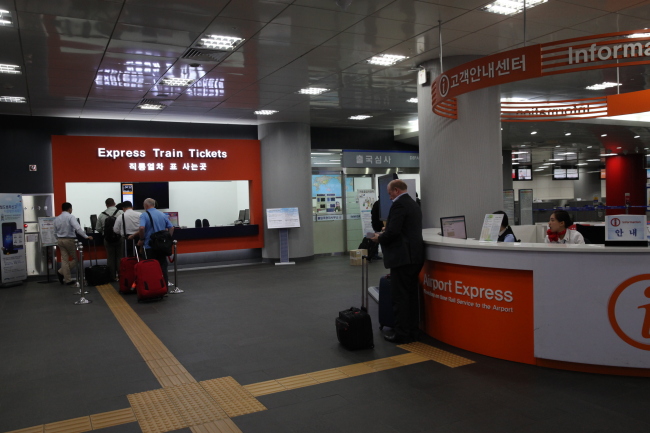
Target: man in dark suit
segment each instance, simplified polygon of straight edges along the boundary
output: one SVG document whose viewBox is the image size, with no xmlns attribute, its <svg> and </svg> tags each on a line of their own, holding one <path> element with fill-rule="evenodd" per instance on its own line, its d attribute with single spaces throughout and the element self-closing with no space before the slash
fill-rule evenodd
<svg viewBox="0 0 650 433">
<path fill-rule="evenodd" d="M 424 246 L 422 234 L 422 215 L 420 207 L 407 193 L 407 185 L 401 180 L 397 179 L 390 182 L 387 188 L 392 203 L 387 220 L 385 230 L 381 233 L 375 235 L 372 240 L 379 243 L 382 247 L 384 266 L 391 270 L 391 290 L 393 306 L 395 313 L 395 334 L 383 336 L 388 341 L 400 344 L 408 343 L 417 339 L 419 331 L 418 278 L 425 259 Z"/>
</svg>

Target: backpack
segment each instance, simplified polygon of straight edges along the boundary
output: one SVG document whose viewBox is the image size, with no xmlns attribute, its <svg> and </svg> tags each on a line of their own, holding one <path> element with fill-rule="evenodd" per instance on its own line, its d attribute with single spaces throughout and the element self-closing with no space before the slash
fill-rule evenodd
<svg viewBox="0 0 650 433">
<path fill-rule="evenodd" d="M 116 209 L 116 211 L 111 215 L 109 215 L 105 212 L 101 212 L 108 217 L 104 220 L 104 238 L 107 242 L 112 243 L 118 242 L 121 237 L 119 234 L 114 231 L 114 227 L 116 220 L 115 214 L 120 210 Z"/>
<path fill-rule="evenodd" d="M 171 256 L 173 251 L 172 250 L 173 240 L 171 234 L 166 229 L 159 231 L 155 231 L 150 235 L 149 245 L 152 250 L 161 254 L 165 254 L 167 256 Z M 147 210 L 146 212 L 149 217 L 152 226 L 152 230 L 155 230 L 155 226 L 151 215 Z"/>
</svg>

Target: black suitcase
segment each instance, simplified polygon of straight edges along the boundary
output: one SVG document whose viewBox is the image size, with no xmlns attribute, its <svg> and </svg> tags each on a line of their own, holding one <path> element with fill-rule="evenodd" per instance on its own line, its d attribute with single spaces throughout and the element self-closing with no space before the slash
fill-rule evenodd
<svg viewBox="0 0 650 433">
<path fill-rule="evenodd" d="M 374 258 L 378 256 L 378 254 L 379 244 L 366 237 L 364 237 L 358 248 L 359 249 L 366 249 L 368 252 L 368 261 L 371 262 Z"/>
<path fill-rule="evenodd" d="M 371 317 L 367 312 L 368 298 L 367 285 L 368 275 L 367 256 L 362 256 L 362 301 L 361 308 L 352 307 L 346 310 L 340 311 L 338 316 L 335 320 L 336 331 L 338 340 L 346 349 L 353 350 L 374 348 L 373 332 L 372 328 Z"/>
<path fill-rule="evenodd" d="M 104 265 L 98 265 L 97 258 L 97 252 L 94 240 L 92 240 L 94 250 L 95 260 L 96 265 L 92 265 L 92 256 L 90 262 L 91 266 L 84 269 L 84 275 L 87 282 L 87 285 L 92 286 L 107 284 L 112 281 L 112 279 L 108 267 Z"/>
<path fill-rule="evenodd" d="M 391 287 L 390 274 L 380 278 L 379 290 L 378 311 L 378 318 L 381 330 L 385 327 L 394 328 L 395 321 L 394 310 L 392 300 Z"/>
</svg>

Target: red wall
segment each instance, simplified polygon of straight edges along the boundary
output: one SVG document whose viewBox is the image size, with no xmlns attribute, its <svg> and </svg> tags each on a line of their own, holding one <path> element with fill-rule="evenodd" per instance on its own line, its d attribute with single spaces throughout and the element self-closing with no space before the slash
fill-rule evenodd
<svg viewBox="0 0 650 433">
<path fill-rule="evenodd" d="M 258 236 L 196 240 L 186 240 L 179 244 L 179 253 L 201 252 L 257 248 L 263 247 L 263 220 L 260 144 L 259 140 L 156 138 L 77 136 L 52 136 L 52 154 L 54 194 L 55 208 L 59 211 L 61 203 L 67 201 L 65 186 L 67 182 L 117 182 L 249 180 L 250 222 L 261 226 Z M 98 157 L 98 147 L 113 150 L 143 150 L 147 153 L 145 158 L 122 157 L 115 159 Z M 191 158 L 189 149 L 194 149 L 227 152 L 227 158 Z M 164 164 L 164 170 L 145 171 L 131 170 L 128 163 L 139 163 L 160 162 Z M 183 150 L 184 158 L 155 158 L 153 148 L 164 150 Z M 184 163 L 207 163 L 206 171 L 190 171 L 182 169 Z M 169 171 L 170 163 L 176 163 L 179 168 L 175 171 Z"/>
<path fill-rule="evenodd" d="M 644 168 L 644 161 L 645 155 L 637 154 L 632 155 L 621 155 L 608 157 L 606 161 L 606 197 L 608 206 L 625 206 L 625 193 L 630 193 L 630 206 L 646 206 L 646 171 Z M 645 208 L 630 208 L 629 214 L 645 215 L 646 211 Z M 620 209 L 611 209 L 606 211 L 608 215 L 623 214 L 626 212 Z"/>
</svg>

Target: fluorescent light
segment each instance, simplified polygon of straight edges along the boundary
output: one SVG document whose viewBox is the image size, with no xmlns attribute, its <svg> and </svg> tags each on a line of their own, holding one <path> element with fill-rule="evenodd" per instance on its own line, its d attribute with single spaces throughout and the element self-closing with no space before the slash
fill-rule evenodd
<svg viewBox="0 0 650 433">
<path fill-rule="evenodd" d="M 533 131 L 532 130 L 531 135 L 533 135 L 537 134 L 537 131 Z"/>
<path fill-rule="evenodd" d="M 406 101 L 406 102 L 413 103 L 418 103 L 418 98 L 414 98 L 416 97 L 412 98 L 411 98 Z"/>
<path fill-rule="evenodd" d="M 634 136 L 634 138 L 641 138 L 639 137 L 641 136 L 638 135 Z"/>
<path fill-rule="evenodd" d="M 479 10 L 504 15 L 514 15 L 523 11 L 524 9 L 524 0 L 496 0 L 480 9 Z M 549 0 L 526 0 L 526 8 L 528 9 L 547 2 Z"/>
<path fill-rule="evenodd" d="M 587 86 L 586 89 L 591 90 L 600 90 L 608 88 L 620 86 L 621 85 L 620 83 L 604 82 L 603 83 Z"/>
<path fill-rule="evenodd" d="M 0 10 L 0 25 L 3 26 L 11 26 L 13 25 L 13 21 L 12 16 L 10 12 L 6 10 Z"/>
<path fill-rule="evenodd" d="M 0 96 L 0 102 L 17 103 L 26 103 L 26 98 L 22 97 L 2 96 Z"/>
<path fill-rule="evenodd" d="M 594 146 L 587 146 L 587 149 L 589 149 L 593 147 Z"/>
<path fill-rule="evenodd" d="M 303 88 L 298 91 L 299 94 L 314 95 L 319 95 L 326 92 L 330 90 L 331 89 L 321 88 Z"/>
<path fill-rule="evenodd" d="M 257 110 L 259 111 L 255 111 L 254 114 L 259 115 L 270 115 L 274 114 L 278 112 L 277 110 Z"/>
<path fill-rule="evenodd" d="M 339 159 L 337 160 L 328 160 L 331 162 L 338 162 L 342 161 Z"/>
<path fill-rule="evenodd" d="M 650 33 L 636 33 L 626 36 L 628 38 L 646 38 L 650 37 Z"/>
<path fill-rule="evenodd" d="M 335 153 L 327 152 L 312 152 L 311 155 L 332 155 Z"/>
<path fill-rule="evenodd" d="M 528 99 L 522 98 L 502 98 L 501 97 L 500 102 L 504 103 L 515 102 L 524 102 L 528 101 Z"/>
<path fill-rule="evenodd" d="M 138 108 L 148 110 L 161 110 L 166 107 L 165 106 L 161 104 L 142 104 L 138 106 Z"/>
<path fill-rule="evenodd" d="M 567 152 L 563 153 L 559 153 L 558 155 L 574 155 L 577 153 L 573 152 Z"/>
<path fill-rule="evenodd" d="M 330 162 L 325 163 L 314 162 L 313 165 L 335 165 L 331 163 L 328 163 Z"/>
<path fill-rule="evenodd" d="M 606 134 L 602 134 L 601 137 L 605 137 L 608 135 Z"/>
<path fill-rule="evenodd" d="M 557 158 L 553 159 L 549 159 L 549 161 L 563 161 L 566 159 L 562 158 Z"/>
<path fill-rule="evenodd" d="M 0 73 L 9 74 L 21 74 L 20 68 L 21 67 L 17 65 L 5 64 L 0 64 Z"/>
<path fill-rule="evenodd" d="M 576 166 L 584 166 L 589 164 L 586 163 L 580 163 L 576 164 Z"/>
<path fill-rule="evenodd" d="M 238 45 L 242 43 L 245 39 L 237 37 L 218 35 L 207 35 L 207 37 L 201 39 L 200 45 L 206 48 L 213 49 L 223 50 L 227 50 L 231 51 L 235 49 Z"/>
<path fill-rule="evenodd" d="M 514 162 L 510 165 L 518 165 L 521 163 L 515 162 Z"/>
<path fill-rule="evenodd" d="M 524 158 L 512 158 L 512 161 L 524 160 Z"/>
<path fill-rule="evenodd" d="M 559 145 L 554 146 L 557 148 L 558 148 L 561 146 Z"/>
<path fill-rule="evenodd" d="M 618 154 L 614 153 L 608 153 L 604 154 L 600 154 L 601 157 L 615 156 Z"/>
<path fill-rule="evenodd" d="M 353 120 L 365 120 L 365 119 L 373 117 L 374 116 L 366 115 L 355 115 L 357 116 L 352 116 L 348 117 L 348 119 Z"/>
<path fill-rule="evenodd" d="M 170 86 L 187 86 L 191 85 L 194 81 L 193 79 L 183 78 L 179 78 L 171 77 L 169 78 L 163 78 L 162 80 L 162 84 Z"/>
<path fill-rule="evenodd" d="M 589 159 L 585 161 L 589 162 L 599 162 L 602 160 L 598 159 Z"/>
<path fill-rule="evenodd" d="M 367 60 L 367 63 L 375 65 L 386 66 L 391 66 L 399 62 L 408 58 L 408 57 L 400 55 L 380 54 L 382 55 L 375 56 Z"/>
<path fill-rule="evenodd" d="M 572 134 L 569 132 L 564 134 L 566 135 L 564 136 L 569 136 Z"/>
<path fill-rule="evenodd" d="M 541 169 L 536 169 L 532 171 L 538 172 L 543 171 L 542 169 Z"/>
<path fill-rule="evenodd" d="M 619 146 L 618 148 L 617 146 L 617 149 L 621 149 L 623 148 Z"/>
<path fill-rule="evenodd" d="M 527 154 L 530 152 L 526 151 L 519 151 L 517 152 L 510 152 L 514 155 L 523 154 Z"/>
</svg>

